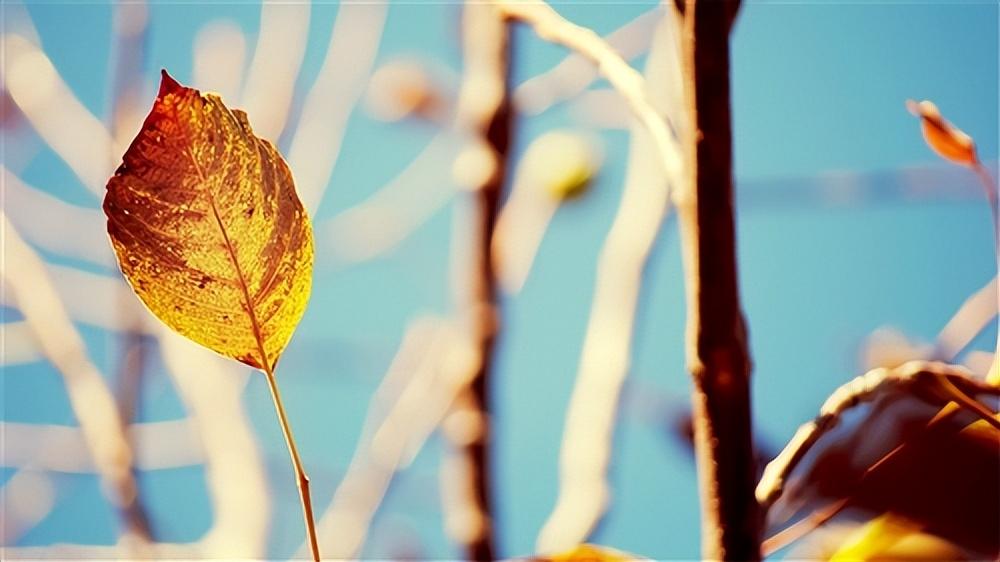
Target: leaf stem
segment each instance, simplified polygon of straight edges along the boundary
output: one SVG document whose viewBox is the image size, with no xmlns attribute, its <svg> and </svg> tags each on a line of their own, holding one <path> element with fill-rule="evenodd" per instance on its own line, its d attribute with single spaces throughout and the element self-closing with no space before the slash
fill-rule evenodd
<svg viewBox="0 0 1000 562">
<path fill-rule="evenodd" d="M 291 428 L 282 401 L 280 393 L 272 367 L 265 366 L 264 371 L 275 408 L 297 479 L 297 483 L 311 552 L 314 562 L 320 562 L 320 556 L 311 500 L 309 479 L 305 471 L 299 455 Z"/>
</svg>

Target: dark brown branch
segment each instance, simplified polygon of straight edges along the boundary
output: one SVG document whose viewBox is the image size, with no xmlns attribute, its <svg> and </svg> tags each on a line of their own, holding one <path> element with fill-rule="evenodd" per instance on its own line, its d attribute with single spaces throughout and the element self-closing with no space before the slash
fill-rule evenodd
<svg viewBox="0 0 1000 562">
<path fill-rule="evenodd" d="M 470 264 L 468 294 L 463 304 L 479 359 L 467 390 L 459 399 L 454 412 L 458 418 L 472 421 L 477 430 L 469 431 L 469 423 L 455 424 L 445 423 L 445 431 L 458 448 L 465 481 L 460 483 L 463 519 L 472 519 L 458 538 L 463 544 L 469 560 L 488 562 L 496 558 L 491 489 L 491 450 L 492 436 L 490 386 L 496 340 L 501 323 L 497 282 L 491 243 L 500 207 L 501 192 L 505 183 L 512 122 L 509 67 L 510 56 L 509 26 L 496 7 L 488 4 L 468 3 L 464 8 L 464 76 L 459 98 L 458 127 L 468 134 L 470 142 L 462 158 L 475 163 L 469 178 L 460 178 L 471 190 Z"/>
<path fill-rule="evenodd" d="M 693 398 L 695 443 L 699 472 L 702 508 L 703 558 L 715 560 L 758 560 L 760 556 L 760 510 L 754 497 L 755 461 L 751 436 L 750 362 L 746 331 L 739 299 L 734 218 L 729 68 L 729 31 L 738 3 L 729 1 L 706 1 L 686 0 L 681 18 L 683 55 L 690 127 L 687 141 L 689 182 L 678 193 L 677 201 L 685 263 L 688 319 L 687 326 L 687 355 L 695 386 Z"/>
</svg>

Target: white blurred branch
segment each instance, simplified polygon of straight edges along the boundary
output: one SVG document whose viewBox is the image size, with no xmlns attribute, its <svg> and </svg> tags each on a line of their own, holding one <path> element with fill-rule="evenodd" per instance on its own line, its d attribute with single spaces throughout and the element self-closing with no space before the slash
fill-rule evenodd
<svg viewBox="0 0 1000 562">
<path fill-rule="evenodd" d="M 288 163 L 294 174 L 299 194 L 307 211 L 314 215 L 318 208 L 337 161 L 349 117 L 364 91 L 366 81 L 372 70 L 388 8 L 387 4 L 377 3 L 339 5 L 324 63 L 315 82 L 307 96 L 287 154 Z"/>
<path fill-rule="evenodd" d="M 306 2 L 261 2 L 260 27 L 252 61 L 249 68 L 242 105 L 250 120 L 256 135 L 276 143 L 287 122 L 296 81 L 305 51 L 309 32 L 310 4 Z"/>
<path fill-rule="evenodd" d="M 519 112 L 529 115 L 538 115 L 559 102 L 573 97 L 581 93 L 599 77 L 599 73 L 587 58 L 577 53 L 571 53 L 552 69 L 527 80 L 515 88 L 513 96 L 515 105 Z M 630 60 L 638 56 L 649 47 L 656 27 L 663 13 L 659 7 L 637 17 L 604 37 L 604 41 L 625 60 Z"/>
<path fill-rule="evenodd" d="M 143 530 L 133 510 L 137 488 L 131 469 L 132 455 L 114 397 L 101 375 L 88 356 L 83 341 L 73 325 L 40 259 L 11 226 L 5 215 L 0 215 L 0 226 L 3 236 L 4 261 L 2 271 L 4 283 L 4 300 L 11 296 L 35 335 L 43 353 L 63 376 L 70 402 L 102 480 L 108 499 L 123 515 L 127 535 L 141 542 Z"/>
<path fill-rule="evenodd" d="M 585 542 L 605 512 L 611 498 L 607 474 L 613 448 L 614 429 L 622 386 L 629 370 L 635 316 L 644 268 L 669 209 L 669 188 L 680 180 L 679 176 L 665 177 L 647 131 L 634 123 L 626 178 L 620 206 L 599 257 L 594 294 L 575 385 L 567 411 L 560 461 L 559 493 L 556 505 L 539 535 L 536 550 L 543 553 L 564 551 Z M 681 78 L 673 17 L 664 17 L 657 31 L 646 70 L 647 92 L 664 119 L 676 120 L 684 114 L 679 105 Z"/>
</svg>

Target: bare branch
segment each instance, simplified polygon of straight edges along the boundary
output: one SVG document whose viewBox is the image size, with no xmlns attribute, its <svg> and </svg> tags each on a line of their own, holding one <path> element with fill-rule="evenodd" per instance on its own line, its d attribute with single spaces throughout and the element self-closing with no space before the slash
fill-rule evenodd
<svg viewBox="0 0 1000 562">
<path fill-rule="evenodd" d="M 636 123 L 633 127 L 627 175 L 620 206 L 601 252 L 597 268 L 596 285 L 575 384 L 567 412 L 560 459 L 560 489 L 556 505 L 539 535 L 536 550 L 541 553 L 566 551 L 585 541 L 602 516 L 610 499 L 607 471 L 613 447 L 614 428 L 621 389 L 629 370 L 633 329 L 643 270 L 669 209 L 669 186 L 678 184 L 683 178 L 664 178 L 647 132 Z M 680 95 L 670 91 L 680 89 L 680 69 L 672 18 L 662 18 L 648 60 L 646 74 L 651 96 L 666 119 L 675 120 L 684 113 L 673 101 L 679 101 Z"/>
<path fill-rule="evenodd" d="M 339 7 L 323 65 L 315 82 L 305 99 L 302 110 L 287 153 L 288 165 L 294 170 L 298 191 L 305 207 L 311 214 L 315 214 L 335 166 L 348 119 L 364 90 L 365 82 L 371 72 L 379 44 L 388 8 L 387 4 L 377 3 L 345 4 Z"/>
<path fill-rule="evenodd" d="M 32 328 L 44 354 L 60 372 L 64 380 L 71 404 L 96 465 L 109 500 L 122 515 L 126 535 L 140 547 L 146 540 L 144 524 L 135 509 L 137 486 L 131 471 L 132 454 L 115 401 L 102 376 L 89 358 L 80 334 L 76 331 L 48 277 L 42 261 L 20 237 L 4 215 L 0 215 L 0 228 L 3 232 L 5 263 L 2 272 L 6 290 L 10 290 L 27 322 Z"/>
<path fill-rule="evenodd" d="M 527 80 L 516 87 L 513 96 L 515 106 L 519 111 L 529 115 L 540 114 L 559 102 L 582 93 L 586 88 L 596 80 L 599 74 L 586 57 L 572 52 L 553 68 Z M 625 60 L 630 60 L 638 56 L 649 47 L 655 29 L 663 14 L 662 10 L 657 8 L 644 13 L 605 36 L 602 40 Z"/>
</svg>

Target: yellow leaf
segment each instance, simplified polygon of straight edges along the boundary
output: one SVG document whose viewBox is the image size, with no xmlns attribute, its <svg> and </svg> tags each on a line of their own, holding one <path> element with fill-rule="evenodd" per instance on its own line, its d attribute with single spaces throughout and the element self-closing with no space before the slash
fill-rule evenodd
<svg viewBox="0 0 1000 562">
<path fill-rule="evenodd" d="M 866 523 L 849 536 L 839 549 L 827 559 L 831 562 L 885 562 L 907 560 L 965 560 L 961 550 L 949 542 L 934 536 L 921 532 L 919 526 L 893 514 L 886 513 Z"/>
<path fill-rule="evenodd" d="M 568 551 L 547 557 L 540 558 L 539 560 L 551 562 L 625 562 L 645 560 L 644 558 L 606 547 L 587 544 L 582 544 Z"/>
<path fill-rule="evenodd" d="M 932 149 L 942 157 L 954 163 L 968 165 L 978 162 L 975 147 L 972 138 L 943 118 L 935 103 L 928 101 L 916 102 L 912 100 L 907 100 L 907 107 L 910 112 L 921 119 L 922 129 L 925 140 Z"/>
<path fill-rule="evenodd" d="M 311 287 L 313 245 L 311 224 L 295 191 L 289 168 L 272 144 L 255 136 L 243 111 L 228 109 L 218 96 L 181 86 L 164 71 L 157 98 L 139 133 L 123 156 L 123 162 L 108 183 L 104 204 L 109 233 L 121 270 L 138 296 L 155 315 L 177 332 L 223 355 L 264 370 L 272 370 L 305 310 Z"/>
</svg>

